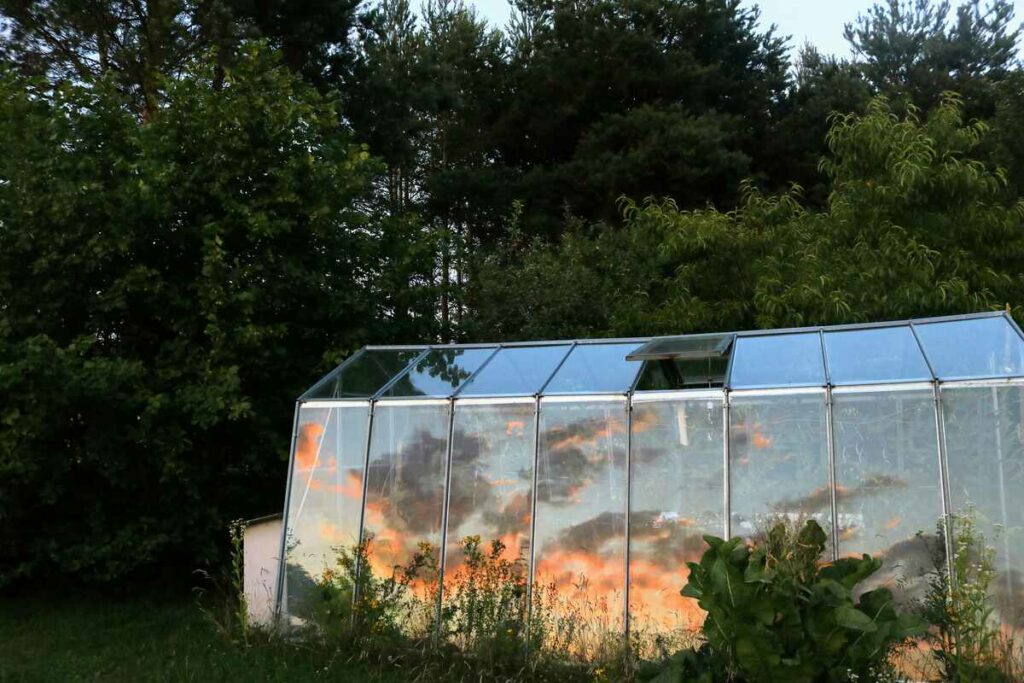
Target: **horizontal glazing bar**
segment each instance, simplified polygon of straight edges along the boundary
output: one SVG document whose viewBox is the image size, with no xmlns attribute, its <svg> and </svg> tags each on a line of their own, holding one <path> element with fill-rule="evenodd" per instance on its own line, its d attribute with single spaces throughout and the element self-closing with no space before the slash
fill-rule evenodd
<svg viewBox="0 0 1024 683">
<path fill-rule="evenodd" d="M 735 389 L 729 391 L 729 397 L 734 398 L 765 396 L 798 395 L 825 395 L 825 387 L 781 387 L 779 388 Z"/>
<path fill-rule="evenodd" d="M 635 404 L 639 403 L 677 399 L 688 399 L 701 400 L 699 399 L 719 400 L 723 399 L 725 394 L 724 390 L 720 389 L 698 389 L 684 390 L 660 391 L 637 392 L 632 395 L 632 402 Z"/>
<path fill-rule="evenodd" d="M 481 397 L 473 396 L 475 397 L 455 398 L 455 405 L 498 405 L 521 404 L 533 404 L 536 399 L 532 396 L 513 396 Z"/>
<path fill-rule="evenodd" d="M 299 401 L 300 407 L 311 408 L 351 408 L 366 407 L 370 403 L 369 399 L 339 399 L 327 400 L 321 399 L 306 401 Z"/>
<path fill-rule="evenodd" d="M 994 387 L 1010 385 L 1024 385 L 1024 377 L 999 377 L 995 378 L 983 378 L 964 380 L 954 380 L 940 381 L 941 386 L 945 388 L 970 387 Z"/>
<path fill-rule="evenodd" d="M 554 395 L 541 397 L 541 404 L 552 403 L 571 403 L 588 402 L 615 401 L 625 401 L 627 397 L 625 394 L 575 394 L 573 395 Z"/>
<path fill-rule="evenodd" d="M 880 383 L 857 385 L 848 385 L 833 387 L 832 392 L 833 396 L 852 394 L 872 393 L 896 391 L 930 390 L 932 386 L 932 382 L 927 382 L 919 381 L 917 382 L 885 383 Z"/>
<path fill-rule="evenodd" d="M 383 407 L 415 406 L 432 405 L 445 405 L 451 401 L 447 398 L 424 397 L 419 399 L 413 398 L 385 398 L 377 399 L 376 404 L 378 408 Z"/>
</svg>

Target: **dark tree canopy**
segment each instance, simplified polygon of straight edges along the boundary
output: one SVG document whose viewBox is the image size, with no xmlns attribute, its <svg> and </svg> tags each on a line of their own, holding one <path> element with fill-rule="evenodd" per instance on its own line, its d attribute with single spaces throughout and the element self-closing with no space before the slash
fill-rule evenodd
<svg viewBox="0 0 1024 683">
<path fill-rule="evenodd" d="M 1018 59 L 1019 28 L 1010 0 L 889 0 L 847 20 L 848 57 L 795 45 L 761 20 L 755 3 L 738 0 L 516 0 L 508 27 L 491 26 L 465 0 L 136 0 L 0 0 L 0 396 L 0 458 L 0 582 L 59 571 L 103 581 L 171 556 L 193 566 L 213 557 L 226 520 L 280 509 L 292 400 L 305 386 L 360 345 L 648 334 L 859 321 L 999 308 L 1023 309 L 1024 80 Z"/>
</svg>

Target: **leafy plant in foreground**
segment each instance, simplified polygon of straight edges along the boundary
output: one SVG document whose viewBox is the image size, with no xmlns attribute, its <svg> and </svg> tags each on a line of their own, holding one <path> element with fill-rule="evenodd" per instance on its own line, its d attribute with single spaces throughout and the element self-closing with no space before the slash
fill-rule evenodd
<svg viewBox="0 0 1024 683">
<path fill-rule="evenodd" d="M 893 649 L 907 638 L 924 633 L 924 623 L 915 616 L 897 613 L 891 592 L 883 588 L 867 592 L 854 600 L 854 588 L 880 568 L 882 562 L 867 555 L 820 566 L 818 560 L 825 548 L 826 535 L 813 519 L 796 532 L 779 523 L 769 530 L 764 541 L 750 548 L 739 537 L 728 541 L 705 535 L 709 547 L 699 563 L 687 563 L 691 574 L 682 595 L 695 598 L 708 614 L 702 630 L 707 642 L 700 652 L 679 656 L 675 664 L 683 672 L 694 672 L 694 680 L 722 680 L 792 682 L 879 680 L 888 674 L 887 660 Z M 722 658 L 728 670 L 700 668 L 714 661 L 708 654 Z"/>
</svg>

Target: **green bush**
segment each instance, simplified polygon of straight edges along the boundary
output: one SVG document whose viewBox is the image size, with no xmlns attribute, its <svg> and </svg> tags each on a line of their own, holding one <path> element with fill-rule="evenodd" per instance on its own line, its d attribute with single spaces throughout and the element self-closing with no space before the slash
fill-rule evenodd
<svg viewBox="0 0 1024 683">
<path fill-rule="evenodd" d="M 822 566 L 818 563 L 826 544 L 826 534 L 816 522 L 810 520 L 796 532 L 778 523 L 751 549 L 739 537 L 728 541 L 705 535 L 709 547 L 699 563 L 689 563 L 689 581 L 681 594 L 694 598 L 708 614 L 702 630 L 707 642 L 699 651 L 686 651 L 675 657 L 660 680 L 682 677 L 686 680 L 772 682 L 876 681 L 888 676 L 888 659 L 894 648 L 912 636 L 924 633 L 924 622 L 912 615 L 898 614 L 889 590 L 877 588 L 854 599 L 854 587 L 879 569 L 881 562 L 867 555 Z"/>
</svg>

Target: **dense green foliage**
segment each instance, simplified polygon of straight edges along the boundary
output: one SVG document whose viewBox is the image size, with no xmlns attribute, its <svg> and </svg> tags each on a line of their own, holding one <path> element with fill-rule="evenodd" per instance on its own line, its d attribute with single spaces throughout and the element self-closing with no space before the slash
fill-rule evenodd
<svg viewBox="0 0 1024 683">
<path fill-rule="evenodd" d="M 328 102 L 256 48 L 241 56 L 218 93 L 209 88 L 210 68 L 199 63 L 189 77 L 169 83 L 166 104 L 142 127 L 106 83 L 52 89 L 7 75 L 0 85 L 0 302 L 0 392 L 4 396 L 0 442 L 0 581 L 53 567 L 89 578 L 111 578 L 157 558 L 166 548 L 190 548 L 199 557 L 211 557 L 211 531 L 222 527 L 227 510 L 255 513 L 273 506 L 282 491 L 279 483 L 292 399 L 311 378 L 325 353 L 350 349 L 382 330 L 367 329 L 389 300 L 367 283 L 389 267 L 387 227 L 352 209 L 372 170 L 366 150 L 353 143 Z"/>
<path fill-rule="evenodd" d="M 694 597 L 708 614 L 702 629 L 711 658 L 720 657 L 731 672 L 730 680 L 757 682 L 806 682 L 883 680 L 888 658 L 895 646 L 925 631 L 925 624 L 912 615 L 898 614 L 890 590 L 882 588 L 865 592 L 854 600 L 854 588 L 880 568 L 882 562 L 867 555 L 818 566 L 826 545 L 825 532 L 812 520 L 795 532 L 782 524 L 775 525 L 753 549 L 737 538 L 727 541 L 705 535 L 709 547 L 698 563 L 688 563 L 690 574 L 682 595 Z"/>
<path fill-rule="evenodd" d="M 876 320 L 1021 305 L 1024 288 L 1020 266 L 1024 261 L 1024 215 L 1020 206 L 1003 202 L 1004 175 L 975 158 L 989 128 L 981 123 L 964 123 L 959 101 L 951 96 L 922 120 L 915 112 L 897 117 L 884 99 L 873 100 L 865 114 L 835 117 L 828 137 L 829 153 L 821 164 L 832 190 L 826 207 L 818 212 L 803 205 L 798 188 L 781 195 L 764 195 L 748 183 L 740 206 L 732 211 L 680 209 L 672 200 L 623 201 L 623 225 L 592 228 L 577 223 L 557 245 L 522 237 L 481 258 L 471 302 L 478 311 L 471 329 L 482 337 L 525 338 L 545 336 L 649 334 Z"/>
<path fill-rule="evenodd" d="M 517 0 L 509 27 L 491 27 L 459 0 L 408 1 L 88 0 L 0 0 L 0 534 L 0 582 L 52 571 L 105 581 L 159 559 L 202 563 L 218 554 L 213 540 L 228 520 L 280 508 L 292 398 L 332 364 L 361 344 L 660 333 L 877 319 L 1009 307 L 1019 316 L 1024 262 L 1019 195 L 1024 178 L 1020 109 L 1024 99 L 1011 2 L 892 0 L 850 21 L 851 59 L 835 59 L 806 46 L 792 59 L 787 39 L 761 24 L 756 6 L 734 0 Z"/>
</svg>

